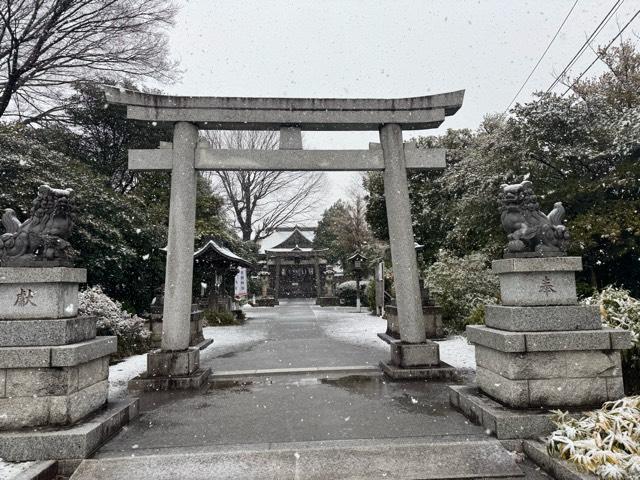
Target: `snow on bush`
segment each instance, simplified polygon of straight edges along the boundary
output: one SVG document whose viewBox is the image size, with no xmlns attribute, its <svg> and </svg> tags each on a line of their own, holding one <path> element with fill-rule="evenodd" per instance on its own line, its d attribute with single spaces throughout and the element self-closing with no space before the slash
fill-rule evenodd
<svg viewBox="0 0 640 480">
<path fill-rule="evenodd" d="M 599 305 L 603 320 L 607 325 L 613 328 L 620 328 L 628 330 L 632 333 L 635 348 L 640 347 L 640 301 L 632 297 L 628 290 L 617 288 L 613 286 L 608 286 L 603 290 L 586 299 L 584 303 L 587 305 Z"/>
<path fill-rule="evenodd" d="M 477 254 L 472 254 L 462 257 L 458 257 L 446 251 L 441 251 L 438 255 L 437 261 L 430 265 L 426 272 L 425 276 L 430 295 L 442 309 L 445 327 L 450 331 L 459 331 L 464 330 L 465 325 L 483 323 L 484 318 L 482 305 L 496 303 L 499 293 L 498 277 L 491 273 L 488 267 L 489 261 L 487 255 Z"/>
<path fill-rule="evenodd" d="M 568 413 L 556 411 L 553 420 L 558 428 L 547 440 L 547 450 L 550 455 L 573 462 L 580 469 L 594 474 L 603 480 L 640 479 L 640 396 L 627 397 L 617 401 L 605 403 L 601 409 L 590 412 L 584 417 L 578 419 L 570 417 Z"/>
<path fill-rule="evenodd" d="M 632 297 L 629 291 L 612 286 L 608 286 L 600 292 L 586 299 L 584 303 L 588 305 L 599 305 L 603 321 L 609 327 L 627 330 L 631 332 L 634 345 L 631 349 L 622 351 L 622 366 L 626 392 L 636 394 L 640 392 L 640 301 Z"/>
<path fill-rule="evenodd" d="M 350 280 L 339 284 L 336 288 L 336 296 L 343 300 L 345 305 L 356 306 L 356 280 Z M 360 299 L 363 306 L 367 306 L 367 291 L 368 280 L 361 280 L 359 285 L 360 291 Z"/>
<path fill-rule="evenodd" d="M 147 352 L 150 347 L 150 332 L 146 327 L 143 319 L 124 310 L 119 302 L 113 300 L 103 292 L 100 286 L 94 286 L 79 293 L 79 314 L 98 317 L 97 324 L 98 335 L 117 335 L 118 347 L 118 358 Z"/>
</svg>

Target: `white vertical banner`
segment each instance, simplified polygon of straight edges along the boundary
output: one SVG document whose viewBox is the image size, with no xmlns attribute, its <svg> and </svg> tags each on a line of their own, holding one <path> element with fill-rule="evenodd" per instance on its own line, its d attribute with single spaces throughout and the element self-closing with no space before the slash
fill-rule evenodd
<svg viewBox="0 0 640 480">
<path fill-rule="evenodd" d="M 247 269 L 243 267 L 239 267 L 238 272 L 235 277 L 234 291 L 234 295 L 236 298 L 240 297 L 244 297 L 248 295 Z"/>
</svg>

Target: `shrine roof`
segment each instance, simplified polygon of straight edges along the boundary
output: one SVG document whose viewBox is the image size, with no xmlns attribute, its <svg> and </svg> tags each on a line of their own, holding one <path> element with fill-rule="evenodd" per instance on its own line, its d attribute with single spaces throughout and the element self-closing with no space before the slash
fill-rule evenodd
<svg viewBox="0 0 640 480">
<path fill-rule="evenodd" d="M 213 240 L 209 239 L 205 244 L 205 245 L 195 252 L 194 253 L 194 258 L 197 258 L 209 252 L 213 252 L 227 260 L 232 263 L 248 268 L 254 268 L 254 265 L 250 262 L 237 255 L 227 248 L 220 245 Z"/>
<path fill-rule="evenodd" d="M 293 227 L 282 227 L 277 229 L 270 235 L 259 242 L 260 246 L 259 254 L 264 254 L 267 250 L 272 251 L 278 250 L 278 246 L 284 243 L 297 232 L 305 238 L 308 242 L 312 243 L 314 240 L 316 227 L 298 226 L 297 225 Z M 292 250 L 293 246 L 288 248 L 280 248 L 279 251 L 285 251 Z"/>
</svg>

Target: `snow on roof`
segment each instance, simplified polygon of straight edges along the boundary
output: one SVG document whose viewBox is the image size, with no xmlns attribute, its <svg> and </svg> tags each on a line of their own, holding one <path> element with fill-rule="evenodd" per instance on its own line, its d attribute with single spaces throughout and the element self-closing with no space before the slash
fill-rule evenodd
<svg viewBox="0 0 640 480">
<path fill-rule="evenodd" d="M 248 261 L 237 255 L 227 248 L 219 245 L 213 240 L 208 240 L 204 246 L 195 252 L 193 256 L 196 258 L 206 252 L 207 250 L 212 249 L 218 253 L 222 256 L 233 262 L 237 262 L 239 265 L 247 267 L 252 269 L 252 264 Z"/>
<path fill-rule="evenodd" d="M 281 227 L 276 229 L 272 234 L 258 242 L 260 246 L 259 254 L 264 254 L 266 250 L 270 250 L 275 251 L 273 247 L 279 245 L 289 238 L 293 233 L 296 230 L 311 242 L 314 241 L 316 231 L 316 227 L 294 226 L 296 227 Z M 279 251 L 286 251 L 283 249 Z"/>
<path fill-rule="evenodd" d="M 267 251 L 272 252 L 291 252 L 295 251 L 308 252 L 314 251 L 314 249 L 312 248 L 302 248 L 298 247 L 300 248 L 279 248 L 267 249 Z"/>
</svg>

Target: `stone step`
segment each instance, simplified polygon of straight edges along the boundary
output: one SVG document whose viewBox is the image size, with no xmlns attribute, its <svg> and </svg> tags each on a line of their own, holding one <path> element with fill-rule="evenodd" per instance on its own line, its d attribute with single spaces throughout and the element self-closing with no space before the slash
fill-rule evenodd
<svg viewBox="0 0 640 480">
<path fill-rule="evenodd" d="M 17 462 L 47 460 L 67 460 L 80 459 L 88 457 L 132 419 L 138 415 L 139 407 L 139 399 L 129 399 L 110 404 L 103 410 L 94 413 L 71 427 L 59 428 L 43 428 L 25 429 L 14 432 L 8 431 L 0 433 L 0 458 L 10 462 Z"/>
<path fill-rule="evenodd" d="M 427 437 L 421 438 L 334 441 L 213 447 L 204 447 L 159 455 L 155 453 L 146 454 L 142 451 L 127 452 L 126 456 L 84 460 L 70 480 L 107 480 L 127 478 L 163 480 L 184 479 L 252 480 L 275 479 L 317 480 L 382 478 L 389 479 L 458 479 L 521 478 L 525 475 L 515 462 L 514 457 L 496 440 L 476 437 L 465 440 L 450 441 Z"/>
</svg>

